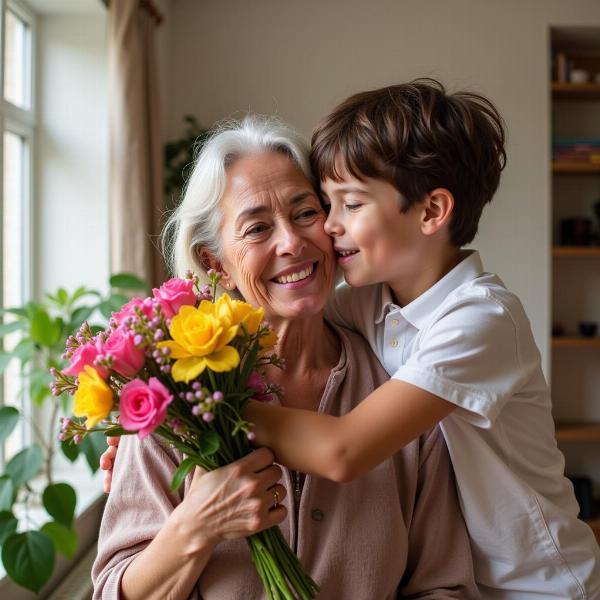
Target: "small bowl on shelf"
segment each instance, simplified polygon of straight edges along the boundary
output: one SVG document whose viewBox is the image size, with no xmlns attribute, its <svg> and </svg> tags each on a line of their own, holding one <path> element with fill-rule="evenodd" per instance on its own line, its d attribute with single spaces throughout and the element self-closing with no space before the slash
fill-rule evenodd
<svg viewBox="0 0 600 600">
<path fill-rule="evenodd" d="M 590 338 L 595 337 L 599 325 L 595 322 L 587 321 L 578 322 L 578 326 L 579 332 L 583 338 Z"/>
</svg>

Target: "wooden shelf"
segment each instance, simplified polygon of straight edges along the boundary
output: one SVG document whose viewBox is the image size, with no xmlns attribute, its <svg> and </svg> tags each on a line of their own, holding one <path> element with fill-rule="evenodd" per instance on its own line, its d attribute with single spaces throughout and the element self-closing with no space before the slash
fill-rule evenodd
<svg viewBox="0 0 600 600">
<path fill-rule="evenodd" d="M 590 100 L 596 99 L 600 100 L 600 84 L 592 83 L 585 83 L 581 84 L 553 82 L 551 84 L 552 97 L 555 99 Z"/>
<path fill-rule="evenodd" d="M 560 442 L 600 442 L 600 423 L 556 423 L 556 439 Z"/>
<path fill-rule="evenodd" d="M 552 337 L 552 348 L 559 348 L 574 347 L 585 348 L 589 347 L 592 348 L 600 348 L 600 336 L 587 338 L 581 337 L 563 337 Z"/>
<path fill-rule="evenodd" d="M 552 255 L 555 257 L 600 257 L 600 246 L 554 246 L 552 249 Z"/>
<path fill-rule="evenodd" d="M 558 162 L 554 161 L 552 164 L 552 172 L 556 174 L 600 174 L 600 164 L 581 162 Z"/>
</svg>

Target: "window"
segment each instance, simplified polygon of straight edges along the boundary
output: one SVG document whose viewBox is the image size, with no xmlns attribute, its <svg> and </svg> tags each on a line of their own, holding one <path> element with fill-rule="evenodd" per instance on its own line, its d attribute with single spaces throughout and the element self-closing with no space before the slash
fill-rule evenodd
<svg viewBox="0 0 600 600">
<path fill-rule="evenodd" d="M 2 59 L 0 63 L 0 78 L 2 93 L 0 117 L 2 186 L 0 186 L 0 236 L 2 247 L 0 290 L 2 307 L 12 307 L 22 305 L 31 295 L 31 208 L 32 152 L 35 122 L 34 118 L 33 91 L 35 22 L 32 14 L 19 2 L 9 1 L 2 4 Z M 12 361 L 2 376 L 0 391 L 0 404 L 15 406 L 28 415 L 28 403 L 23 392 L 25 385 L 18 361 Z M 24 426 L 15 430 L 0 450 L 0 461 L 8 460 L 28 441 L 29 430 Z M 10 351 L 18 344 L 20 333 L 16 331 L 7 335 L 3 340 L 3 350 Z M 11 321 L 11 315 L 5 315 L 4 323 Z"/>
</svg>

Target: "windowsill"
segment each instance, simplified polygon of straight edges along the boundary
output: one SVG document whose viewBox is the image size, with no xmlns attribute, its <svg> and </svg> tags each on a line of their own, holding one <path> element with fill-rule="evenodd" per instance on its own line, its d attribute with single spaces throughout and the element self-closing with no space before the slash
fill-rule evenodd
<svg viewBox="0 0 600 600">
<path fill-rule="evenodd" d="M 62 455 L 57 457 L 53 474 L 54 481 L 67 483 L 73 486 L 77 494 L 76 516 L 74 526 L 78 536 L 79 544 L 75 557 L 70 561 L 57 553 L 53 577 L 41 591 L 39 595 L 34 594 L 14 584 L 5 574 L 5 570 L 0 562 L 0 598 L 9 598 L 13 600 L 32 600 L 36 598 L 44 597 L 56 587 L 79 559 L 96 541 L 104 504 L 103 481 L 103 474 L 101 470 L 92 475 L 83 455 L 74 463 L 70 463 Z M 27 509 L 32 527 L 40 526 L 51 519 L 42 506 Z M 33 489 L 41 489 L 44 483 L 42 477 L 32 482 Z M 21 507 L 15 511 L 19 518 L 24 515 L 25 509 Z M 27 526 L 23 523 L 19 530 L 26 530 Z"/>
</svg>

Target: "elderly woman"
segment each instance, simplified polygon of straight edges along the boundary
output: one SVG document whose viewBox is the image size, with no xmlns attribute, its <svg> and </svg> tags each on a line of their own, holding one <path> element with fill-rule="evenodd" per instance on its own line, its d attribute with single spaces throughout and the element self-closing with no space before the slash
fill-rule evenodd
<svg viewBox="0 0 600 600">
<path fill-rule="evenodd" d="M 321 586 L 320 598 L 342 598 L 346 600 L 379 600 L 398 598 L 478 598 L 473 578 L 469 544 L 458 505 L 447 453 L 440 433 L 435 428 L 372 471 L 351 483 L 341 484 L 288 471 L 272 464 L 272 453 L 263 448 L 226 467 L 188 477 L 181 494 L 170 492 L 169 483 L 181 457 L 151 436 L 142 442 L 131 436 L 121 440 L 110 493 L 101 527 L 97 558 L 93 571 L 96 598 L 152 598 L 255 599 L 264 597 L 243 537 L 278 523 L 308 572 Z M 278 352 L 287 361 L 287 369 L 268 371 L 268 379 L 283 386 L 283 404 L 340 416 L 388 378 L 361 337 L 325 322 L 322 311 L 334 281 L 335 262 L 331 241 L 322 228 L 326 218 L 312 184 L 305 145 L 299 136 L 275 120 L 254 117 L 225 127 L 206 144 L 197 161 L 182 202 L 169 221 L 167 232 L 172 232 L 169 258 L 174 271 L 217 269 L 223 272 L 222 287 L 263 308 L 279 337 Z M 302 389 L 302 394 L 285 395 L 285 391 Z"/>
</svg>

